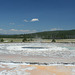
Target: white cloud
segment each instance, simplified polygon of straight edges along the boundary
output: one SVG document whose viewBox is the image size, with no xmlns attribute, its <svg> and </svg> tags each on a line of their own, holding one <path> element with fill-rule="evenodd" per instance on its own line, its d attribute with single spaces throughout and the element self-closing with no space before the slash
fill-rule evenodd
<svg viewBox="0 0 75 75">
<path fill-rule="evenodd" d="M 30 21 L 32 22 L 39 21 L 39 19 L 35 18 Z"/>
<path fill-rule="evenodd" d="M 24 22 L 28 22 L 29 21 L 25 19 Z"/>
<path fill-rule="evenodd" d="M 15 29 L 14 29 L 10 29 L 10 31 L 19 31 Z"/>
<path fill-rule="evenodd" d="M 25 32 L 30 32 L 30 30 L 20 30 L 18 31 Z"/>
<path fill-rule="evenodd" d="M 64 29 L 58 28 L 52 28 L 51 31 L 62 30 Z"/>
<path fill-rule="evenodd" d="M 32 22 L 39 21 L 39 19 L 38 18 L 34 18 L 29 21 L 25 19 L 24 18 L 24 22 Z"/>
<path fill-rule="evenodd" d="M 7 30 L 3 29 L 0 29 L 0 34 L 19 34 L 30 33 L 34 33 L 38 31 L 35 30 L 24 30 L 12 29 Z"/>
</svg>

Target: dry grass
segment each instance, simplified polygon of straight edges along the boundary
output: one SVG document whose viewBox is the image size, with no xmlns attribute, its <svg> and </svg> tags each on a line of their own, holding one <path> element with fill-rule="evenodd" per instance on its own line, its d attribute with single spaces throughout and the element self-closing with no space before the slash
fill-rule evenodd
<svg viewBox="0 0 75 75">
<path fill-rule="evenodd" d="M 22 42 L 23 38 L 3 38 L 4 40 L 4 42 L 9 42 L 7 43 L 11 42 L 12 39 L 14 43 L 15 42 Z M 51 39 L 31 39 L 34 41 L 25 41 L 28 42 L 44 42 L 49 43 L 53 40 Z M 63 42 L 61 43 L 68 42 L 75 42 L 75 39 L 55 39 L 57 43 L 58 42 Z"/>
</svg>

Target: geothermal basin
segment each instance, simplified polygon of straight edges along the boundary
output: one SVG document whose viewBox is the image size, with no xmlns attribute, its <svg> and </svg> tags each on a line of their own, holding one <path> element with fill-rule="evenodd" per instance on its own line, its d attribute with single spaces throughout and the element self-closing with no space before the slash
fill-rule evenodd
<svg viewBox="0 0 75 75">
<path fill-rule="evenodd" d="M 74 58 L 75 60 L 75 43 L 4 43 L 0 44 L 0 53 L 1 57 L 0 55 L 0 61 L 6 61 L 8 58 L 9 62 L 11 61 L 14 62 L 32 62 L 47 63 L 56 63 L 54 64 L 59 63 L 74 63 L 75 62 Z M 10 56 L 9 57 L 9 58 L 6 57 Z"/>
<path fill-rule="evenodd" d="M 75 43 L 1 43 L 0 46 L 0 75 L 13 75 L 14 72 L 14 75 L 35 75 L 37 72 L 37 75 L 75 75 Z"/>
</svg>

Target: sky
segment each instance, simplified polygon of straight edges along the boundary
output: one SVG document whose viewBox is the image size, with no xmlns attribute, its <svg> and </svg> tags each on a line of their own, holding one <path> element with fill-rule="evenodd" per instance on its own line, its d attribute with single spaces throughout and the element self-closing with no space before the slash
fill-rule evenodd
<svg viewBox="0 0 75 75">
<path fill-rule="evenodd" d="M 68 30 L 75 29 L 75 0 L 0 0 L 0 34 L 23 34 L 32 33 L 46 31 L 61 30 Z"/>
</svg>

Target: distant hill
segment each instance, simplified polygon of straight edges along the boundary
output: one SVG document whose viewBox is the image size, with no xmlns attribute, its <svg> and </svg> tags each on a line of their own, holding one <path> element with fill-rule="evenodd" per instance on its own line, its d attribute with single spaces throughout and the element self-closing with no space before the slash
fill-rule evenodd
<svg viewBox="0 0 75 75">
<path fill-rule="evenodd" d="M 58 31 L 47 31 L 35 33 L 29 34 L 25 34 L 24 36 L 35 38 L 34 37 L 38 38 L 36 37 L 39 37 L 45 39 L 53 39 L 51 38 L 61 39 L 74 38 L 75 38 L 75 30 L 62 30 Z"/>
<path fill-rule="evenodd" d="M 75 30 L 60 30 L 56 31 L 47 31 L 34 33 L 26 34 L 12 35 L 0 35 L 0 38 L 36 38 L 49 39 L 54 39 L 52 38 L 59 39 L 75 39 Z"/>
</svg>

